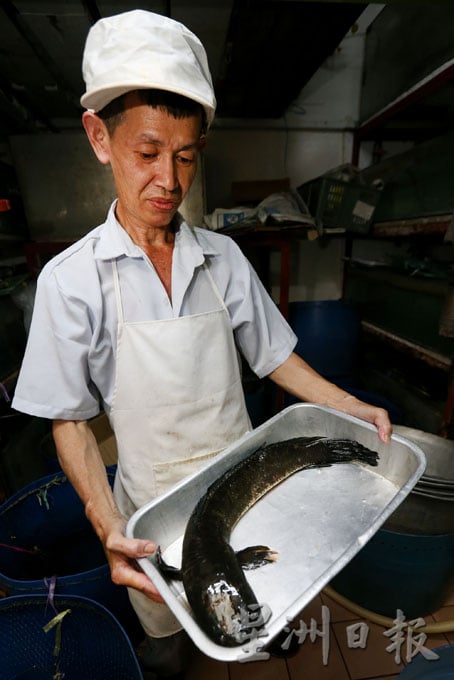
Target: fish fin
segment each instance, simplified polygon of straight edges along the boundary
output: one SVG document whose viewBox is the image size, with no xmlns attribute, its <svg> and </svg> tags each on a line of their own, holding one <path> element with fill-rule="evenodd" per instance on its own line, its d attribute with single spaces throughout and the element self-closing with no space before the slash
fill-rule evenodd
<svg viewBox="0 0 454 680">
<path fill-rule="evenodd" d="M 166 563 L 163 558 L 160 546 L 158 546 L 155 553 L 156 564 L 163 575 L 173 580 L 182 580 L 182 574 L 181 570 Z"/>
<path fill-rule="evenodd" d="M 251 570 L 265 565 L 270 562 L 276 561 L 278 552 L 272 550 L 267 546 L 259 545 L 254 546 L 250 546 L 241 550 L 236 552 L 236 556 L 241 567 L 245 570 Z"/>
</svg>

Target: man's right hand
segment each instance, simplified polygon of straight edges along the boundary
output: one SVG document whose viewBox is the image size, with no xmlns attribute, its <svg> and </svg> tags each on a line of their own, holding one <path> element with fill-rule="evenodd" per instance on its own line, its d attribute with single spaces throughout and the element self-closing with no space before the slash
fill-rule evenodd
<svg viewBox="0 0 454 680">
<path fill-rule="evenodd" d="M 73 421 L 55 420 L 53 424 L 53 433 L 60 464 L 84 504 L 86 515 L 103 545 L 110 568 L 113 582 L 117 584 L 135 588 L 153 600 L 162 603 L 163 599 L 151 581 L 140 568 L 135 559 L 148 556 L 155 551 L 156 546 L 152 541 L 126 538 L 124 534 L 126 523 L 117 506 L 106 473 L 106 469 L 93 433 L 86 421 Z"/>
<path fill-rule="evenodd" d="M 163 603 L 164 601 L 162 597 L 148 576 L 141 570 L 139 565 L 136 561 L 137 558 L 146 557 L 155 552 L 157 546 L 152 541 L 137 539 L 130 539 L 125 537 L 123 531 L 123 526 L 110 532 L 104 547 L 111 572 L 111 577 L 114 583 L 134 588 L 156 602 Z"/>
</svg>

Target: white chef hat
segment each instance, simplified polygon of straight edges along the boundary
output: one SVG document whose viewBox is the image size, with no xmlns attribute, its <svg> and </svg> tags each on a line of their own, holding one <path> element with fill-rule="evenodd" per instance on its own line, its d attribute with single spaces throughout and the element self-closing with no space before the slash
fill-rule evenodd
<svg viewBox="0 0 454 680">
<path fill-rule="evenodd" d="M 167 17 L 143 10 L 134 10 L 98 20 L 88 33 L 83 56 L 83 75 L 86 85 L 86 91 L 80 101 L 85 108 L 99 111 L 115 98 L 135 89 L 160 89 L 183 95 L 199 103 L 204 107 L 209 126 L 215 116 L 216 101 L 205 50 L 199 39 L 182 24 Z"/>
</svg>

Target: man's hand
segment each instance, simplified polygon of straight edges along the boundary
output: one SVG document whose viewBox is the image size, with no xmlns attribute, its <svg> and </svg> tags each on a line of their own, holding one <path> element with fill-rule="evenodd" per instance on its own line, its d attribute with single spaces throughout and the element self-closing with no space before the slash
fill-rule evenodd
<svg viewBox="0 0 454 680">
<path fill-rule="evenodd" d="M 141 570 L 135 559 L 152 554 L 156 548 L 152 541 L 126 538 L 124 534 L 126 523 L 117 506 L 106 473 L 106 469 L 93 433 L 85 421 L 65 421 L 59 420 L 53 422 L 53 432 L 60 464 L 83 502 L 86 515 L 103 545 L 110 568 L 112 580 L 117 584 L 135 588 L 158 603 L 164 601 L 151 581 Z"/>
<path fill-rule="evenodd" d="M 358 400 L 355 396 L 350 395 L 345 397 L 338 407 L 341 410 L 351 415 L 355 416 L 376 426 L 380 440 L 385 443 L 389 443 L 392 432 L 392 428 L 387 411 L 383 409 Z"/>
<path fill-rule="evenodd" d="M 392 431 L 392 427 L 386 410 L 363 402 L 326 380 L 315 371 L 300 357 L 293 352 L 284 363 L 267 376 L 282 388 L 303 401 L 319 404 L 331 407 L 364 420 L 376 426 L 380 440 L 385 443 L 389 442 Z"/>
<path fill-rule="evenodd" d="M 155 552 L 156 546 L 153 542 L 139 539 L 130 539 L 125 537 L 123 533 L 123 527 L 120 526 L 109 534 L 104 547 L 111 572 L 111 578 L 115 584 L 135 588 L 154 601 L 162 603 L 163 599 L 150 579 L 140 568 L 136 561 L 137 558 L 146 557 Z"/>
</svg>

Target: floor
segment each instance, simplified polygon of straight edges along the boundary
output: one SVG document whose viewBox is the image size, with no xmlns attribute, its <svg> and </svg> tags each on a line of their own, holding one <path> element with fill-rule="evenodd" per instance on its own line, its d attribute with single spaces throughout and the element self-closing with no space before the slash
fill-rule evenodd
<svg viewBox="0 0 454 680">
<path fill-rule="evenodd" d="M 298 632 L 291 634 L 297 643 L 297 654 L 289 659 L 271 658 L 267 660 L 252 660 L 242 663 L 227 663 L 216 661 L 196 651 L 186 680 L 391 680 L 395 680 L 410 658 L 406 660 L 408 647 L 414 649 L 406 636 L 402 646 L 394 645 L 394 649 L 387 651 L 386 647 L 393 646 L 393 638 L 384 635 L 389 629 L 357 617 L 322 592 L 303 611 L 290 625 Z M 454 591 L 440 610 L 423 618 L 427 624 L 437 621 L 454 620 Z M 454 632 L 442 634 L 432 634 L 419 641 L 427 649 L 454 643 Z M 323 628 L 322 606 L 329 608 L 330 626 Z M 311 643 L 311 621 L 316 621 L 312 625 L 318 632 Z M 323 646 L 327 655 L 327 663 L 323 664 Z M 395 657 L 399 649 L 401 657 L 400 663 Z M 307 637 L 303 640 L 305 625 L 307 625 Z M 363 636 L 367 631 L 367 639 L 364 643 Z M 414 633 L 413 641 L 417 641 Z"/>
</svg>

